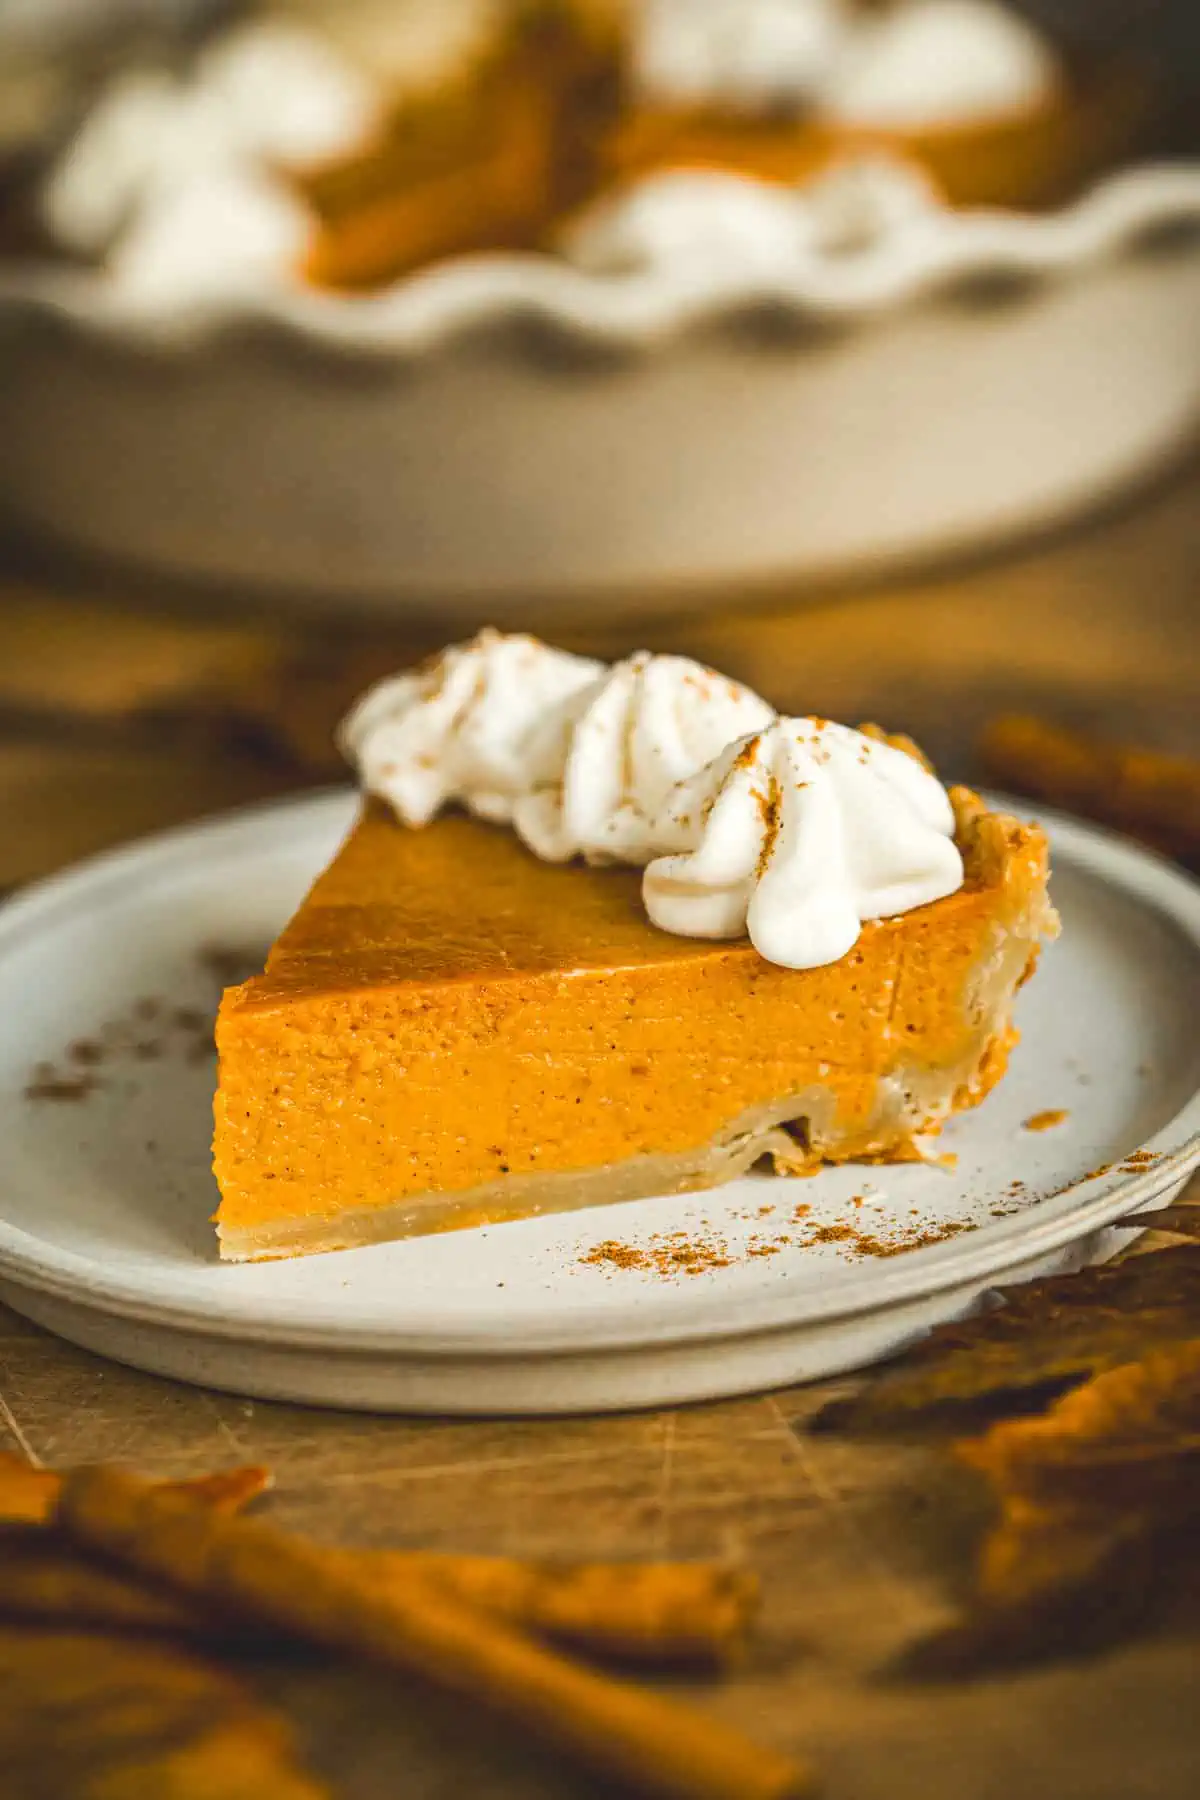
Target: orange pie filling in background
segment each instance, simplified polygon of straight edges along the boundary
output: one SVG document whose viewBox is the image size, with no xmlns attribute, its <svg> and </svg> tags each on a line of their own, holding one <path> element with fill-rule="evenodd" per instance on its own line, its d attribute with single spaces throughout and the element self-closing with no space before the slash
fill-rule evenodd
<svg viewBox="0 0 1200 1800">
<path fill-rule="evenodd" d="M 249 1260 L 306 1253 L 719 1184 L 773 1152 L 793 1161 L 909 1160 L 951 1113 L 977 1104 L 1002 1075 L 1013 1040 L 1012 999 L 1057 923 L 1047 894 L 1048 848 L 1041 830 L 996 813 L 962 788 L 951 790 L 967 878 L 959 892 L 898 917 L 866 923 L 855 947 L 837 963 L 799 971 L 767 963 L 747 941 L 717 942 L 666 935 L 645 918 L 639 869 L 552 865 L 535 859 L 510 832 L 457 814 L 409 831 L 373 800 L 272 951 L 264 973 L 226 992 L 218 1021 L 215 1169 L 222 1196 L 216 1224 L 223 1258 Z"/>
<path fill-rule="evenodd" d="M 1137 147 L 1153 118 L 1159 87 L 1138 53 L 1068 72 L 1059 91 L 996 115 L 901 128 L 825 120 L 812 111 L 663 106 L 639 95 L 631 73 L 628 30 L 620 7 L 563 1 L 519 11 L 484 55 L 420 100 L 398 105 L 391 119 L 357 154 L 303 172 L 299 184 L 319 223 L 304 274 L 314 286 L 350 290 L 378 287 L 444 258 L 495 250 L 553 249 L 563 222 L 594 199 L 657 172 L 686 169 L 717 170 L 789 186 L 807 181 L 849 157 L 882 152 L 925 172 L 949 206 L 1039 208 L 1062 204 Z"/>
</svg>

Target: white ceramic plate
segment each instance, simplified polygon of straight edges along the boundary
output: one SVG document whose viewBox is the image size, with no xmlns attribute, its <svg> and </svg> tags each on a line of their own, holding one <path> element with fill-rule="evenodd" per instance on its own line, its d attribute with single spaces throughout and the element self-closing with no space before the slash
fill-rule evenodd
<svg viewBox="0 0 1200 1800">
<path fill-rule="evenodd" d="M 237 946 L 254 963 L 348 825 L 353 801 L 339 792 L 261 808 L 172 833 L 85 866 L 20 898 L 0 913 L 0 1213 L 0 1293 L 18 1310 L 74 1341 L 141 1367 L 248 1394 L 371 1409 L 470 1412 L 595 1410 L 701 1399 L 792 1382 L 862 1365 L 969 1307 L 988 1286 L 1093 1260 L 1125 1240 L 1110 1228 L 1125 1214 L 1168 1200 L 1200 1158 L 1200 889 L 1166 864 L 1080 824 L 1054 818 L 1055 895 L 1065 930 L 1020 1001 L 1024 1041 L 1000 1090 L 945 1134 L 957 1167 L 842 1168 L 800 1181 L 751 1176 L 722 1189 L 289 1262 L 220 1266 L 208 1219 L 217 1198 L 208 1163 L 212 1066 L 203 1034 L 220 986 L 209 951 Z M 652 1250 L 674 1231 L 724 1247 L 729 1263 L 694 1275 L 583 1260 L 606 1239 Z M 978 1228 L 888 1259 L 858 1253 L 852 1240 L 811 1244 L 814 1227 L 842 1224 L 873 1236 L 972 1225 Z M 28 1096 L 29 1083 L 76 1082 L 92 1069 L 102 1083 L 79 1099 Z M 1029 1132 L 1022 1121 L 1049 1108 L 1068 1114 L 1053 1130 Z M 82 1040 L 104 1044 L 95 1068 L 67 1049 Z"/>
<path fill-rule="evenodd" d="M 640 617 L 736 585 L 860 578 L 995 544 L 1093 508 L 1178 455 L 1200 423 L 1200 164 L 1120 172 L 1065 211 L 1041 215 L 949 213 L 934 230 L 886 233 L 866 250 L 776 269 L 670 266 L 619 277 L 592 276 L 547 256 L 468 258 L 420 274 L 379 295 L 350 298 L 281 286 L 142 303 L 92 272 L 37 265 L 0 269 L 0 508 L 97 555 L 223 586 L 268 586 L 293 604 L 355 606 L 390 615 L 435 608 L 442 620 L 527 624 L 570 603 L 575 618 Z"/>
</svg>

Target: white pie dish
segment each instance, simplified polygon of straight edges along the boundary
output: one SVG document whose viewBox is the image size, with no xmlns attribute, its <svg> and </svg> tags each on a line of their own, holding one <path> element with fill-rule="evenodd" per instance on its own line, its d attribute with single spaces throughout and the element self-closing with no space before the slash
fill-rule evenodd
<svg viewBox="0 0 1200 1800">
<path fill-rule="evenodd" d="M 0 911 L 0 1127 L 6 1151 L 0 1203 L 0 1296 L 20 1312 L 83 1346 L 165 1375 L 258 1396 L 373 1410 L 463 1413 L 592 1411 L 697 1400 L 793 1383 L 866 1364 L 970 1308 L 988 1288 L 1096 1260 L 1130 1240 L 1117 1221 L 1168 1201 L 1200 1160 L 1200 1050 L 1193 1024 L 1200 969 L 1200 888 L 1157 858 L 1069 820 L 1048 818 L 1064 932 L 1018 1004 L 1024 1039 L 996 1093 L 946 1130 L 957 1167 L 827 1168 L 809 1180 L 749 1176 L 707 1193 L 633 1202 L 282 1262 L 234 1265 L 217 1261 L 210 1162 L 212 1062 L 162 1014 L 146 1019 L 146 997 L 211 1010 L 217 996 L 197 953 L 214 942 L 260 955 L 350 821 L 350 795 L 305 797 L 180 830 L 93 862 L 28 893 Z M 796 1204 L 816 1223 L 907 1221 L 978 1228 L 888 1259 L 846 1259 L 842 1244 L 787 1243 L 768 1255 L 745 1254 L 757 1234 L 786 1233 Z M 127 1031 L 102 1068 L 104 1084 L 79 1104 L 26 1096 L 32 1065 L 123 1021 Z M 730 1261 L 690 1277 L 589 1261 L 604 1239 L 644 1246 L 672 1231 L 728 1242 Z M 1031 1114 L 1062 1107 L 1068 1114 L 1052 1131 L 1022 1129 Z M 138 1055 L 139 1037 L 160 1042 L 155 1057 Z"/>
<path fill-rule="evenodd" d="M 522 622 L 568 593 L 603 616 L 739 583 L 838 579 L 960 552 L 1063 520 L 1114 495 L 1182 450 L 1200 421 L 1200 164 L 1126 171 L 1059 215 L 944 214 L 940 230 L 885 236 L 869 250 L 782 272 L 669 269 L 606 279 L 549 257 L 477 258 L 417 276 L 382 295 L 354 300 L 276 285 L 140 304 L 94 274 L 29 264 L 0 271 L 0 508 L 86 552 L 203 582 L 278 589 L 310 604 L 336 597 L 386 614 L 435 603 L 443 616 Z"/>
</svg>

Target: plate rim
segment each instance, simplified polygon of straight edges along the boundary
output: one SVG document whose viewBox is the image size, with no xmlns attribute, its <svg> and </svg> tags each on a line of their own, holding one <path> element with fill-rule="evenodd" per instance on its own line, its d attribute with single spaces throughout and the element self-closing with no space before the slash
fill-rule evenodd
<svg viewBox="0 0 1200 1800">
<path fill-rule="evenodd" d="M 1104 1174 L 1076 1181 L 1018 1214 L 862 1271 L 824 1295 L 807 1292 L 801 1312 L 783 1283 L 779 1294 L 722 1295 L 721 1318 L 711 1319 L 712 1293 L 696 1293 L 695 1302 L 667 1320 L 641 1317 L 634 1294 L 620 1313 L 588 1318 L 588 1350 L 631 1351 L 706 1341 L 717 1344 L 750 1336 L 843 1322 L 975 1282 L 1002 1283 L 1004 1272 L 1113 1224 L 1184 1180 L 1200 1162 L 1200 1085 L 1175 1115 L 1143 1144 L 1124 1152 L 1122 1164 L 1141 1151 L 1154 1156 L 1152 1165 L 1131 1172 L 1114 1163 Z M 310 1350 L 326 1349 L 435 1358 L 578 1354 L 578 1308 L 571 1323 L 529 1320 L 472 1330 L 460 1318 L 416 1332 L 322 1315 L 320 1302 L 305 1298 L 306 1319 L 295 1318 L 296 1299 L 272 1309 L 214 1311 L 212 1298 L 168 1301 L 148 1296 L 144 1283 L 112 1274 L 90 1256 L 63 1248 L 47 1254 L 41 1241 L 0 1216 L 0 1281 L 112 1316 L 225 1341 L 238 1340 Z M 353 787 L 321 787 L 237 807 L 159 832 L 88 859 L 23 890 L 0 906 L 0 963 L 19 954 L 24 941 L 73 912 L 82 912 L 151 865 L 169 869 L 182 852 L 192 855 L 207 841 L 252 833 L 261 845 L 263 823 L 279 825 L 299 814 L 352 816 Z M 1105 885 L 1128 894 L 1169 921 L 1200 956 L 1200 883 L 1163 858 L 1110 831 L 1005 794 L 987 791 L 989 804 L 1033 816 L 1052 832 L 1052 850 Z"/>
</svg>

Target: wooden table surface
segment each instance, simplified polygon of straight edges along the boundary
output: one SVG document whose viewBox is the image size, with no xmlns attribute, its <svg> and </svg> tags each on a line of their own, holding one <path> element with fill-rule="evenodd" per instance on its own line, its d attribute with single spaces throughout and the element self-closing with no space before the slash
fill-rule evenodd
<svg viewBox="0 0 1200 1800">
<path fill-rule="evenodd" d="M 723 1685 L 697 1684 L 694 1700 L 773 1743 L 812 1755 L 834 1800 L 1184 1800 L 1200 1791 L 1194 1645 L 1158 1635 L 1095 1660 L 940 1688 L 886 1680 L 879 1670 L 900 1646 L 950 1615 L 977 1521 L 975 1494 L 933 1448 L 871 1445 L 805 1434 L 805 1420 L 840 1384 L 664 1413 L 561 1421 L 403 1421 L 244 1401 L 135 1373 L 59 1343 L 0 1308 L 0 1445 L 52 1464 L 116 1458 L 164 1475 L 264 1459 L 278 1472 L 270 1510 L 281 1522 L 347 1542 L 586 1556 L 709 1554 L 742 1558 L 764 1577 L 767 1599 L 763 1637 L 748 1666 Z M 402 663 L 440 639 L 436 624 L 386 635 L 328 626 L 299 631 L 232 606 L 176 616 L 153 610 L 153 583 L 87 575 L 59 560 L 9 546 L 0 579 L 0 886 L 10 887 L 140 831 L 314 779 L 328 725 L 366 670 Z M 1010 704 L 1177 749 L 1196 751 L 1200 469 L 1193 468 L 1121 513 L 1025 553 L 937 579 L 815 604 L 779 601 L 656 626 L 642 634 L 652 647 L 690 650 L 749 680 L 788 710 L 880 719 L 912 730 L 953 773 L 971 774 L 971 743 L 984 716 Z M 599 1791 L 477 1716 L 361 1674 L 264 1666 L 261 1677 L 294 1716 L 309 1754 L 343 1800 L 439 1800 L 450 1795 L 542 1800 Z M 565 625 L 560 637 L 612 653 L 632 646 Z"/>
</svg>

